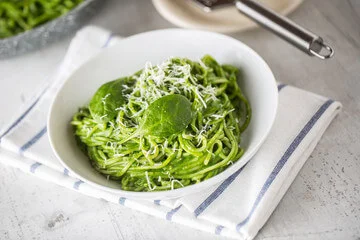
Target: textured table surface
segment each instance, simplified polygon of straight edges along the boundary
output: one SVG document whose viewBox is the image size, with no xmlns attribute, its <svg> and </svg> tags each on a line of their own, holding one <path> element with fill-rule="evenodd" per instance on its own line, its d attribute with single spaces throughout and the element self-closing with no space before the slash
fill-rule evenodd
<svg viewBox="0 0 360 240">
<path fill-rule="evenodd" d="M 342 101 L 344 110 L 331 125 L 283 199 L 264 227 L 260 232 L 256 239 L 278 239 L 282 240 L 299 239 L 360 239 L 360 71 L 360 0 L 305 0 L 304 4 L 292 14 L 291 18 L 321 35 L 333 45 L 336 51 L 335 58 L 325 62 L 305 55 L 264 30 L 258 29 L 232 35 L 249 45 L 262 55 L 268 63 L 279 81 L 297 86 Z M 38 179 L 11 168 L 0 166 L 0 239 L 140 239 L 221 239 L 215 236 L 175 224 L 96 199 L 91 198 Z M 32 93 L 46 81 L 63 57 L 71 37 L 38 51 L 17 57 L 0 61 L 0 129 L 4 127 L 27 101 L 31 99 Z M 128 36 L 140 32 L 163 28 L 174 27 L 157 13 L 149 0 L 107 0 L 90 23 L 105 27 L 122 36 Z"/>
</svg>

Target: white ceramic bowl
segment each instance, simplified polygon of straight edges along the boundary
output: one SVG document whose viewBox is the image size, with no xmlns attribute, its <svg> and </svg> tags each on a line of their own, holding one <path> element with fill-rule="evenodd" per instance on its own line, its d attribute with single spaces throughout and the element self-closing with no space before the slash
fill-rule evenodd
<svg viewBox="0 0 360 240">
<path fill-rule="evenodd" d="M 51 145 L 58 159 L 75 175 L 80 179 L 98 188 L 116 193 L 125 197 L 140 199 L 165 199 L 178 197 L 200 191 L 224 180 L 248 162 L 262 144 L 269 133 L 274 121 L 277 109 L 278 95 L 277 86 L 273 75 L 268 66 L 261 57 L 246 45 L 232 38 L 215 33 L 191 30 L 170 29 L 149 32 L 136 35 L 122 40 L 119 44 L 105 50 L 79 68 L 60 88 L 52 104 L 48 120 L 48 128 Z M 155 192 L 134 192 L 121 190 L 120 185 L 113 181 L 107 179 L 93 169 L 88 159 L 76 145 L 70 122 L 79 107 L 87 104 L 97 89 L 104 83 L 123 76 L 129 75 L 144 67 L 146 62 L 159 63 L 172 56 L 186 57 L 196 61 L 206 54 L 210 54 L 221 63 L 232 64 L 242 69 L 245 79 L 239 83 L 244 93 L 249 100 L 253 111 L 251 123 L 242 137 L 242 145 L 245 149 L 245 153 L 241 159 L 221 173 L 201 183 L 174 190 Z"/>
</svg>

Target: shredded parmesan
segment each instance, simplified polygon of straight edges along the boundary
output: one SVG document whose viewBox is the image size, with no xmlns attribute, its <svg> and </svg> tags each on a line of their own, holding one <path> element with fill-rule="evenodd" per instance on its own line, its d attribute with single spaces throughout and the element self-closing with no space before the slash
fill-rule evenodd
<svg viewBox="0 0 360 240">
<path fill-rule="evenodd" d="M 106 114 L 102 116 L 101 115 L 100 120 L 101 120 L 106 117 L 107 117 L 107 114 Z"/>
<path fill-rule="evenodd" d="M 145 171 L 145 175 L 147 182 L 149 190 L 152 191 L 156 189 L 156 186 L 152 187 L 151 184 L 148 174 L 148 173 L 149 172 Z"/>
<path fill-rule="evenodd" d="M 171 190 L 175 189 L 174 188 L 174 183 L 176 183 L 174 182 L 179 183 L 183 188 L 184 186 L 179 180 L 175 179 L 171 181 Z"/>
<path fill-rule="evenodd" d="M 112 94 L 109 93 L 105 95 L 102 99 L 102 102 L 105 106 L 106 102 L 105 101 L 107 97 L 108 97 Z"/>
</svg>

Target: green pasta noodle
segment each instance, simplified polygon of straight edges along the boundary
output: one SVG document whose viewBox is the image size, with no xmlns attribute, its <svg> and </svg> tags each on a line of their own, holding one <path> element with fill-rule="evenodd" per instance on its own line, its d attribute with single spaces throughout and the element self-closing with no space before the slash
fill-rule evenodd
<svg viewBox="0 0 360 240">
<path fill-rule="evenodd" d="M 158 66 L 152 66 L 149 62 L 143 69 L 131 76 L 115 80 L 102 85 L 93 97 L 88 106 L 80 109 L 74 116 L 71 122 L 74 129 L 74 133 L 80 147 L 89 158 L 93 167 L 108 178 L 117 181 L 123 190 L 134 191 L 159 191 L 175 189 L 201 182 L 222 172 L 231 164 L 240 159 L 244 152 L 240 145 L 241 139 L 241 133 L 248 127 L 251 117 L 251 107 L 238 85 L 238 80 L 241 74 L 238 68 L 230 65 L 219 65 L 210 55 L 206 55 L 198 62 L 183 58 L 171 58 Z"/>
<path fill-rule="evenodd" d="M 79 4 L 85 0 L 0 0 L 0 39 L 10 37 L 31 29 L 58 17 L 65 14 Z"/>
</svg>

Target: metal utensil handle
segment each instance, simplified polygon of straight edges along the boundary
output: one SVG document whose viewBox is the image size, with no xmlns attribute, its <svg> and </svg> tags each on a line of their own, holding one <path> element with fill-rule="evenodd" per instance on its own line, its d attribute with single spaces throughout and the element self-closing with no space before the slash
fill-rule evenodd
<svg viewBox="0 0 360 240">
<path fill-rule="evenodd" d="M 333 57 L 334 51 L 331 47 L 324 43 L 323 39 L 315 34 L 304 28 L 298 25 L 292 21 L 263 6 L 260 4 L 251 0 L 236 0 L 235 3 L 238 10 L 245 15 L 271 31 L 298 48 L 311 56 L 315 56 L 321 59 L 327 59 Z M 326 50 L 326 54 L 322 55 L 321 51 Z"/>
</svg>

